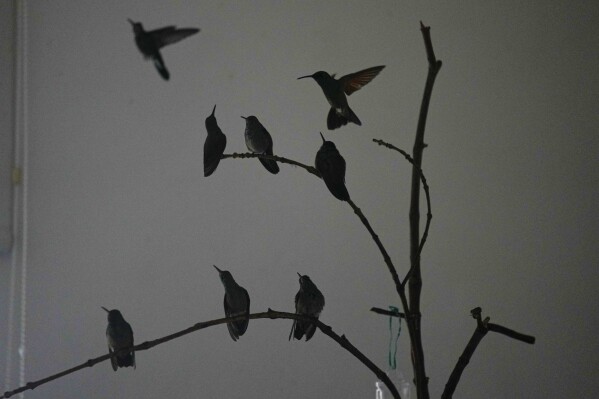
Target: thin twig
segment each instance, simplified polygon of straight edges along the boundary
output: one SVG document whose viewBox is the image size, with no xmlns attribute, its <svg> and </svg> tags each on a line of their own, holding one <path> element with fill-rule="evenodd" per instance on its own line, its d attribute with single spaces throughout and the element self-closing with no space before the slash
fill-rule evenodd
<svg viewBox="0 0 599 399">
<path fill-rule="evenodd" d="M 220 159 L 233 158 L 258 158 L 274 160 L 275 161 L 301 167 L 310 173 L 320 178 L 322 177 L 315 167 L 306 165 L 296 161 L 282 157 L 274 155 L 259 154 L 249 153 L 234 153 L 230 154 L 223 154 Z"/>
<path fill-rule="evenodd" d="M 371 226 L 368 220 L 362 212 L 360 208 L 350 199 L 347 201 L 366 228 L 379 249 L 388 268 L 391 274 L 396 287 L 397 292 L 402 296 L 403 291 L 403 286 L 400 280 L 394 265 L 384 246 L 380 240 L 378 236 Z"/>
<path fill-rule="evenodd" d="M 432 217 L 431 205 L 430 192 L 428 184 L 425 176 L 421 168 L 415 164 L 413 158 L 405 151 L 391 144 L 379 139 L 373 139 L 374 142 L 380 145 L 388 148 L 397 151 L 403 155 L 405 159 L 413 165 L 418 170 L 422 182 L 426 197 L 427 205 L 427 219 L 424 232 L 420 241 L 419 247 L 418 251 L 419 255 L 421 254 L 428 235 L 429 230 Z M 411 266 L 408 272 L 402 281 L 402 283 L 404 286 L 409 279 L 413 270 Z"/>
<path fill-rule="evenodd" d="M 410 333 L 417 399 L 429 399 L 428 382 L 424 362 L 424 354 L 421 335 L 421 324 L 420 301 L 422 282 L 420 263 L 420 236 L 419 232 L 420 214 L 419 208 L 421 172 L 423 151 L 426 146 L 424 142 L 424 136 L 429 106 L 435 79 L 442 65 L 441 61 L 436 59 L 433 49 L 429 26 L 428 28 L 420 21 L 421 31 L 423 37 L 429 66 L 419 116 L 412 156 L 414 161 L 412 171 L 410 215 L 410 277 L 408 282 L 409 288 L 409 307 L 411 316 L 408 320 L 408 328 Z"/>
<path fill-rule="evenodd" d="M 498 332 L 514 339 L 531 344 L 535 343 L 535 337 L 517 332 L 505 327 L 496 324 L 490 323 L 488 317 L 483 320 L 481 316 L 482 312 L 482 308 L 478 307 L 470 312 L 477 322 L 477 326 L 472 336 L 459 359 L 451 374 L 441 397 L 443 399 L 451 399 L 464 370 L 468 364 L 472 356 L 478 345 L 486 334 L 490 331 Z"/>
<path fill-rule="evenodd" d="M 489 330 L 497 333 L 505 335 L 513 339 L 518 340 L 522 342 L 530 344 L 534 344 L 536 340 L 534 336 L 532 336 L 520 333 L 503 326 L 492 323 L 488 323 L 487 326 Z"/>
<path fill-rule="evenodd" d="M 213 326 L 244 319 L 248 316 L 244 315 L 239 315 L 233 317 L 217 319 L 204 322 L 200 322 L 188 328 L 172 334 L 151 341 L 147 341 L 130 348 L 125 348 L 119 351 L 97 357 L 89 360 L 77 366 L 40 380 L 28 383 L 25 385 L 12 391 L 5 392 L 0 398 L 7 398 L 27 390 L 32 390 L 41 385 L 75 372 L 84 368 L 93 366 L 98 363 L 102 362 L 123 352 L 128 352 L 132 350 L 137 352 L 149 349 L 161 344 L 191 333 L 203 329 Z M 249 319 L 293 319 L 313 322 L 323 333 L 331 338 L 355 357 L 367 367 L 382 381 L 386 384 L 395 399 L 401 399 L 399 393 L 386 374 L 352 344 L 349 341 L 344 334 L 340 336 L 333 331 L 331 327 L 314 318 L 307 316 L 293 313 L 281 312 L 268 309 L 267 312 L 249 314 Z"/>
<path fill-rule="evenodd" d="M 402 318 L 406 318 L 405 314 L 398 311 L 392 311 L 379 308 L 375 307 L 373 307 L 369 310 L 371 311 L 378 314 L 396 317 Z"/>
</svg>

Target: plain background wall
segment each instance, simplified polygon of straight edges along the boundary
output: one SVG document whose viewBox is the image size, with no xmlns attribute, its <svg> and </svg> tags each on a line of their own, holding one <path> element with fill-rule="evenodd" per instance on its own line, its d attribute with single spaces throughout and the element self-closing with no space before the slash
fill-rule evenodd
<svg viewBox="0 0 599 399">
<path fill-rule="evenodd" d="M 298 272 L 310 275 L 327 299 L 322 319 L 385 369 L 388 343 L 387 319 L 367 310 L 399 302 L 381 255 L 350 207 L 332 197 L 322 182 L 298 168 L 282 165 L 278 176 L 268 174 L 257 160 L 224 160 L 211 178 L 202 177 L 204 122 L 215 103 L 217 120 L 228 138 L 227 153 L 245 151 L 242 115 L 257 115 L 273 136 L 275 153 L 311 165 L 321 142 L 319 131 L 335 143 L 347 162 L 347 187 L 385 244 L 401 275 L 409 269 L 408 220 L 410 165 L 399 155 L 371 142 L 378 137 L 411 152 L 427 66 L 419 20 L 432 27 L 433 46 L 443 65 L 434 88 L 427 128 L 423 168 L 430 185 L 434 218 L 423 256 L 422 327 L 431 397 L 439 397 L 453 367 L 476 326 L 468 311 L 479 305 L 497 323 L 537 336 L 534 347 L 490 333 L 478 348 L 457 389 L 456 398 L 591 397 L 597 394 L 598 260 L 598 112 L 599 6 L 591 2 L 363 2 L 113 1 L 28 2 L 29 27 L 28 268 L 26 380 L 39 379 L 106 352 L 106 315 L 99 307 L 119 308 L 133 327 L 137 342 L 153 339 L 206 320 L 222 317 L 223 288 L 212 265 L 227 269 L 250 292 L 253 312 L 272 309 L 292 311 Z M 240 341 L 233 342 L 222 325 L 137 354 L 138 368 L 113 371 L 106 362 L 26 393 L 32 398 L 178 397 L 235 398 L 374 397 L 374 375 L 320 332 L 309 342 L 287 342 L 290 321 L 254 320 Z M 375 80 L 348 99 L 364 126 L 351 125 L 333 132 L 326 131 L 327 102 L 316 82 L 295 78 L 321 70 L 342 75 L 382 63 L 387 66 Z M 162 51 L 172 79 L 165 83 L 137 51 L 127 18 L 142 21 L 148 30 L 170 24 L 201 27 L 202 32 Z M 411 376 L 407 336 L 402 335 L 398 357 L 400 367 Z M 1 258 L 0 279 L 8 282 L 10 257 Z M 6 317 L 0 317 L 0 347 L 6 342 Z M 1 290 L 2 315 L 6 314 L 8 291 Z"/>
</svg>

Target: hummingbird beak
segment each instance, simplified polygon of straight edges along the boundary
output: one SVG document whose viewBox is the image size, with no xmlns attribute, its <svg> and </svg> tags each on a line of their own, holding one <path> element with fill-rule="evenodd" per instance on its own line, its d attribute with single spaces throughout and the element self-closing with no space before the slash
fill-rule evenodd
<svg viewBox="0 0 599 399">
<path fill-rule="evenodd" d="M 223 272 L 215 265 L 212 266 L 220 273 Z"/>
<path fill-rule="evenodd" d="M 241 116 L 241 118 L 244 118 L 242 119 L 247 120 L 247 117 Z"/>
<path fill-rule="evenodd" d="M 303 277 L 300 273 L 296 272 L 300 278 L 301 279 Z"/>
<path fill-rule="evenodd" d="M 313 75 L 308 75 L 304 76 L 297 78 L 298 80 L 300 79 L 309 78 L 313 77 Z"/>
<path fill-rule="evenodd" d="M 216 103 L 211 114 L 211 116 L 214 116 L 216 105 Z"/>
<path fill-rule="evenodd" d="M 131 19 L 127 18 L 127 21 L 132 25 L 134 25 L 134 23 Z"/>
<path fill-rule="evenodd" d="M 322 133 L 323 132 L 319 132 L 321 137 L 323 141 L 323 143 L 326 142 L 326 141 Z"/>
<path fill-rule="evenodd" d="M 111 312 L 109 310 L 102 306 L 100 307 L 108 313 Z"/>
</svg>

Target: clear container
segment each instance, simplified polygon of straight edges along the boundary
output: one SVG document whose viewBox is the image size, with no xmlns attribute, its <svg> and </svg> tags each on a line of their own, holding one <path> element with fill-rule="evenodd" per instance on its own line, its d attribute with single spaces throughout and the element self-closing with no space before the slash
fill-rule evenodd
<svg viewBox="0 0 599 399">
<path fill-rule="evenodd" d="M 402 372 L 396 369 L 392 369 L 387 371 L 387 375 L 391 381 L 397 389 L 402 399 L 410 399 L 411 397 L 412 385 L 404 376 Z M 392 399 L 393 397 L 391 393 L 388 389 L 384 382 L 380 381 L 375 381 L 376 393 L 375 399 Z"/>
</svg>

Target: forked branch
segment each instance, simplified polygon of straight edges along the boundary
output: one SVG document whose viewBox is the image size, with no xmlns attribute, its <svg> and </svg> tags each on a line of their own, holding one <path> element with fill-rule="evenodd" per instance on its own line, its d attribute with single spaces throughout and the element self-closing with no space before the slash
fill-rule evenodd
<svg viewBox="0 0 599 399">
<path fill-rule="evenodd" d="M 465 368 L 468 364 L 479 343 L 490 330 L 507 336 L 514 339 L 530 344 L 535 344 L 535 337 L 523 334 L 502 326 L 496 324 L 490 323 L 488 317 L 483 320 L 481 316 L 482 312 L 482 308 L 478 307 L 470 312 L 477 322 L 477 326 L 471 338 L 459 359 L 451 374 L 441 397 L 443 399 L 451 399 L 458 383 Z"/>
</svg>

